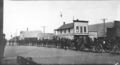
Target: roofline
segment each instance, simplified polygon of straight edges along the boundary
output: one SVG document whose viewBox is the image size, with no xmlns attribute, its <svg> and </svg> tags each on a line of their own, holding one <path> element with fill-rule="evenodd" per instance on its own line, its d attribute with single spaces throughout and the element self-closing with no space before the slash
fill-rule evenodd
<svg viewBox="0 0 120 65">
<path fill-rule="evenodd" d="M 54 29 L 54 31 L 62 30 L 67 29 L 73 29 L 71 28 L 65 28 L 63 29 Z"/>
<path fill-rule="evenodd" d="M 88 21 L 80 20 L 76 19 L 78 20 L 73 20 L 73 22 L 81 22 L 88 23 Z"/>
<path fill-rule="evenodd" d="M 94 25 L 104 24 L 103 22 L 101 23 L 89 24 L 89 26 Z M 109 21 L 111 22 L 106 22 L 105 24 L 111 23 L 115 23 L 115 21 Z M 119 21 L 118 20 L 118 22 L 119 22 Z"/>
</svg>

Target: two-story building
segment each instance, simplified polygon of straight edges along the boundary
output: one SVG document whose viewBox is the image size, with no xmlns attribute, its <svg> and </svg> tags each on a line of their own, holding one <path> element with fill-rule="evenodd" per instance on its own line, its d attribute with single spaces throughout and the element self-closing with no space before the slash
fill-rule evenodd
<svg viewBox="0 0 120 65">
<path fill-rule="evenodd" d="M 65 21 L 62 26 L 61 26 L 57 29 L 55 29 L 55 33 L 58 37 L 62 38 L 66 38 L 70 39 L 81 38 L 79 37 L 84 38 L 88 36 L 88 21 L 84 21 L 80 20 L 76 19 L 78 20 L 73 20 L 73 22 L 71 23 L 65 24 Z"/>
</svg>

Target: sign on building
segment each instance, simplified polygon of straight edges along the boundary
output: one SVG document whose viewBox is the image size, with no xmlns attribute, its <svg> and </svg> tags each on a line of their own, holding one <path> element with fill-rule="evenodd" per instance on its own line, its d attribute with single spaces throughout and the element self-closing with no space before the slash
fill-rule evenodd
<svg viewBox="0 0 120 65">
<path fill-rule="evenodd" d="M 94 39 L 95 38 L 99 37 L 97 36 L 97 32 L 93 31 L 91 32 L 89 32 L 89 36 L 93 41 Z"/>
</svg>

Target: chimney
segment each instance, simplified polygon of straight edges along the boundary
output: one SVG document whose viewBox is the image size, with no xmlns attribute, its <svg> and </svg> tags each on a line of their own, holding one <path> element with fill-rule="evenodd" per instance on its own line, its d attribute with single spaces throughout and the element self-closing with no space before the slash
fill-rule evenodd
<svg viewBox="0 0 120 65">
<path fill-rule="evenodd" d="M 63 22 L 63 25 L 65 25 L 65 22 Z"/>
</svg>

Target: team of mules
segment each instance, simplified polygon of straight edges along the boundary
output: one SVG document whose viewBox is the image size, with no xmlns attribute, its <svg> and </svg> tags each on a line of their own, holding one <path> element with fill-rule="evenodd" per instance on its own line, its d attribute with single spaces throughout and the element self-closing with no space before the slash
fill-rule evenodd
<svg viewBox="0 0 120 65">
<path fill-rule="evenodd" d="M 84 51 L 99 52 L 112 52 L 110 53 L 114 52 L 118 52 L 117 53 L 120 51 L 120 42 L 119 38 L 115 39 L 103 38 L 96 38 L 93 40 L 90 38 L 88 36 L 86 40 L 80 39 L 75 39 L 73 40 L 65 38 L 53 37 L 53 39 L 39 39 L 41 40 L 33 39 L 35 40 L 28 39 L 12 41 L 10 39 L 9 43 L 17 43 L 17 45 L 21 45 L 34 46 L 50 47 L 52 47 L 64 49 L 66 50 L 67 49 L 75 50 L 80 51 Z"/>
</svg>

